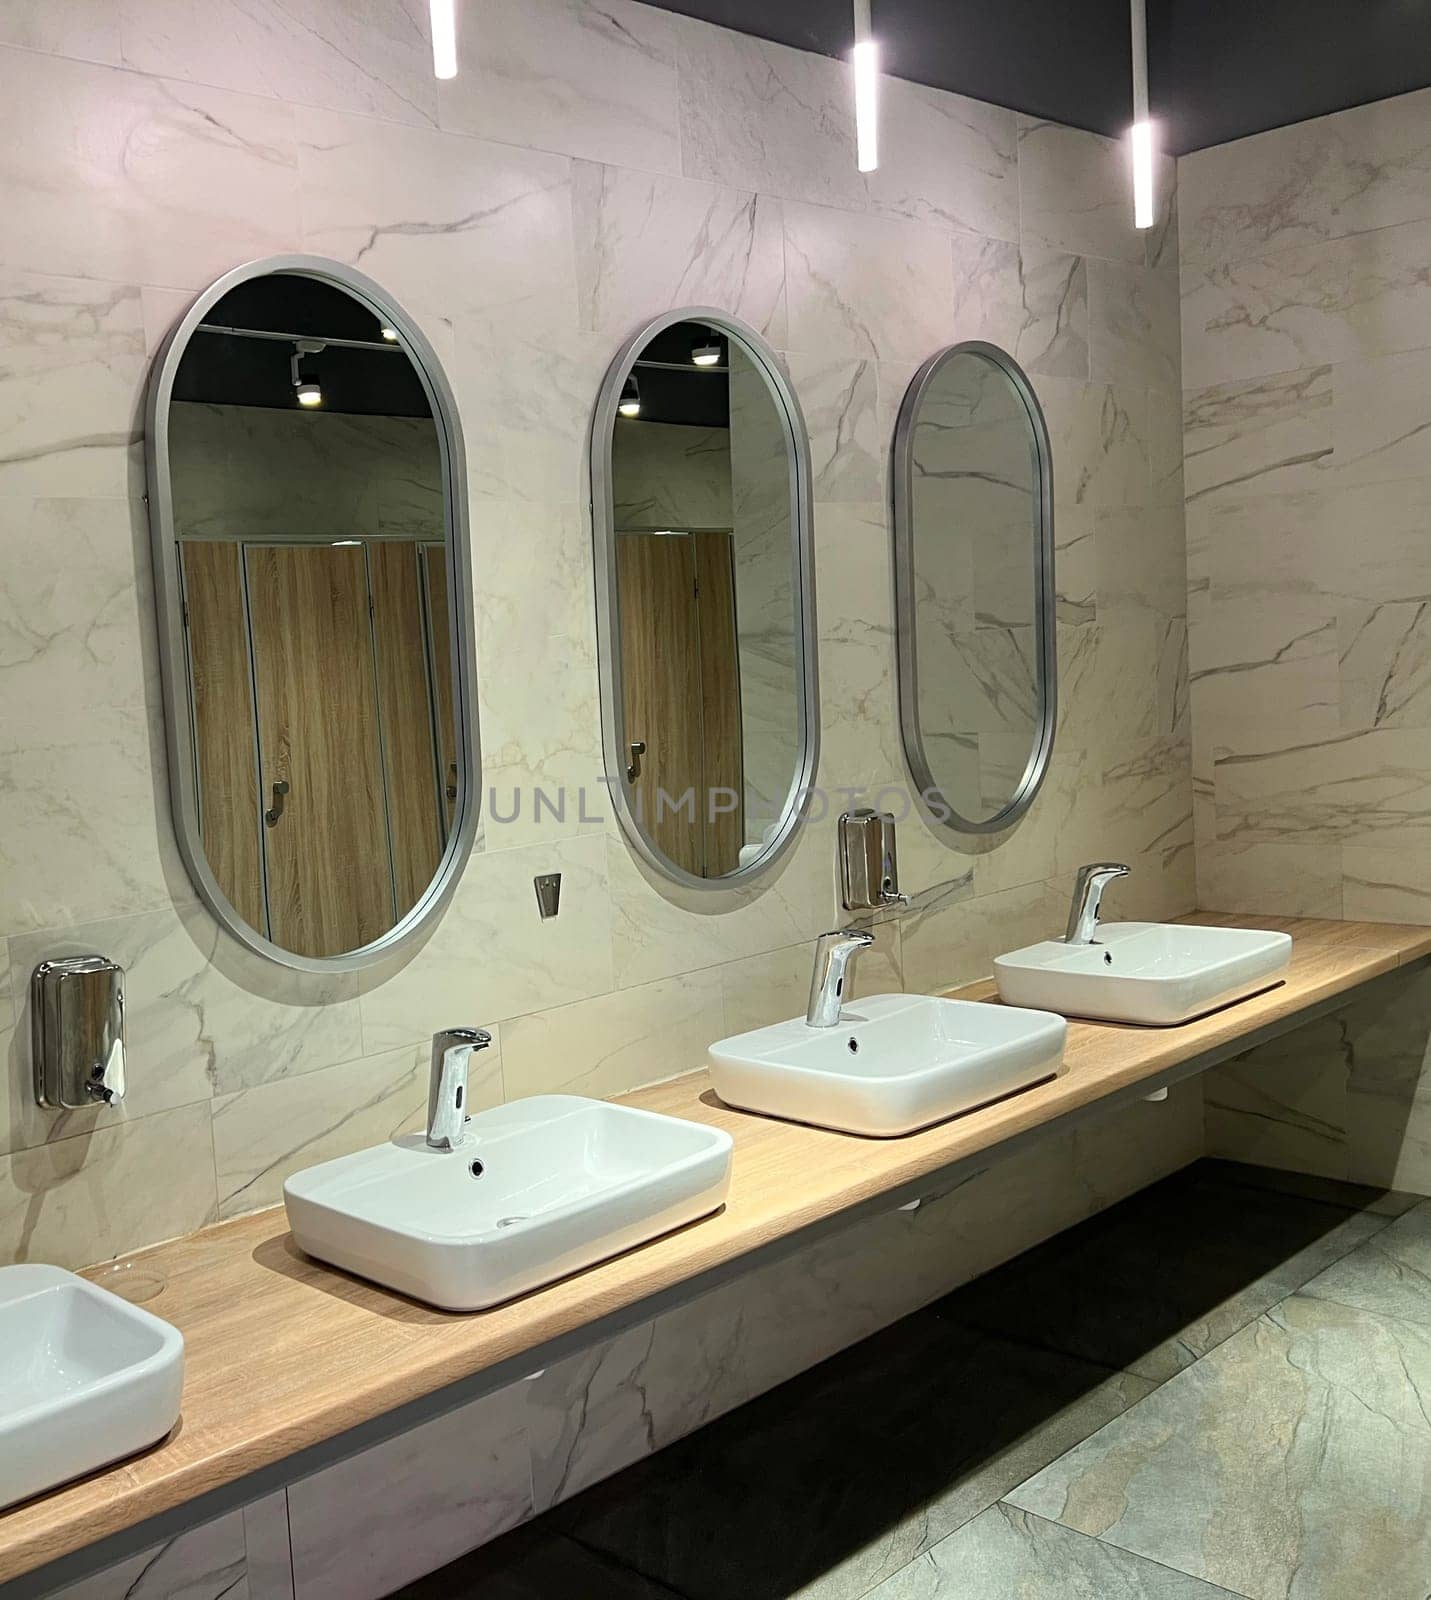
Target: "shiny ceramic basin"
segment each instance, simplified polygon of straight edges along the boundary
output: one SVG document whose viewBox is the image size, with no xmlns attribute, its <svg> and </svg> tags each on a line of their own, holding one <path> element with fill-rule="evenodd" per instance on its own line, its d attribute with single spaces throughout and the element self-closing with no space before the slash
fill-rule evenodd
<svg viewBox="0 0 1431 1600">
<path fill-rule="evenodd" d="M 1292 940 L 1286 933 L 1238 928 L 1128 922 L 1099 925 L 1093 944 L 1072 946 L 1060 940 L 1047 941 L 998 957 L 993 965 L 1001 997 L 1009 1004 L 1041 1007 L 1070 1016 L 1158 1026 L 1176 1025 L 1276 985 L 1290 960 Z"/>
<path fill-rule="evenodd" d="M 1060 1069 L 1066 1030 L 1064 1019 L 1047 1013 L 917 995 L 886 994 L 845 1006 L 838 1027 L 812 1028 L 800 1017 L 717 1042 L 709 1048 L 710 1070 L 718 1095 L 737 1108 L 858 1134 L 887 1137 L 909 1133 L 1050 1078 Z"/>
<path fill-rule="evenodd" d="M 538 1096 L 477 1114 L 469 1121 L 466 1141 L 455 1150 L 434 1150 L 417 1134 L 297 1172 L 284 1185 L 285 1204 L 295 1240 L 310 1255 L 444 1309 L 467 1311 L 490 1307 L 653 1239 L 721 1207 L 728 1189 L 732 1140 L 721 1130 L 628 1107 L 571 1096 Z"/>
</svg>

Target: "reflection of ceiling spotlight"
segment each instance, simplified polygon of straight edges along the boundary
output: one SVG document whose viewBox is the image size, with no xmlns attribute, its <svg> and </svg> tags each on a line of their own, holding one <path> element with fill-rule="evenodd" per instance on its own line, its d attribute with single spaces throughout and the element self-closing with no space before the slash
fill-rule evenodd
<svg viewBox="0 0 1431 1600">
<path fill-rule="evenodd" d="M 384 325 L 379 329 L 381 338 L 387 342 L 396 343 L 398 339 L 398 334 L 396 330 L 390 326 Z"/>
<path fill-rule="evenodd" d="M 697 339 L 693 344 L 691 350 L 691 359 L 694 365 L 705 368 L 717 366 L 720 362 L 722 353 L 718 339 L 712 334 L 708 333 L 704 339 Z"/>
<path fill-rule="evenodd" d="M 623 386 L 618 404 L 618 411 L 621 416 L 631 418 L 639 416 L 641 409 L 640 390 L 634 373 L 627 376 Z"/>
<path fill-rule="evenodd" d="M 295 352 L 291 359 L 290 369 L 297 402 L 300 406 L 311 408 L 322 404 L 323 398 L 313 358 L 325 348 L 324 342 L 304 339 L 295 341 Z"/>
</svg>

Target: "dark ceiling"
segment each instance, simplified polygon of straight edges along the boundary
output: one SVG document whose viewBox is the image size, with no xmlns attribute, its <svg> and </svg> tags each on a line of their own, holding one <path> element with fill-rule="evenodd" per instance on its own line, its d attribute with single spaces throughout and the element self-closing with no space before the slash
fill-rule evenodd
<svg viewBox="0 0 1431 1600">
<path fill-rule="evenodd" d="M 291 371 L 294 344 L 251 336 L 254 331 L 283 333 L 318 340 L 352 340 L 375 349 L 330 343 L 320 354 L 305 357 L 301 375 L 319 380 L 325 413 L 431 416 L 430 405 L 418 372 L 401 348 L 381 339 L 379 320 L 367 306 L 332 285 L 295 273 L 274 273 L 241 282 L 211 308 L 204 326 L 251 332 L 195 332 L 178 366 L 173 389 L 174 400 L 280 409 L 298 409 Z"/>
<path fill-rule="evenodd" d="M 1431 84 L 1431 0 L 1147 0 L 1152 112 L 1162 126 L 1162 145 L 1178 154 Z M 1131 119 L 1128 0 L 872 0 L 873 20 L 887 72 L 1067 124 L 1119 136 Z M 843 56 L 850 47 L 852 6 L 848 0 L 662 0 L 663 8 L 819 53 Z"/>
</svg>

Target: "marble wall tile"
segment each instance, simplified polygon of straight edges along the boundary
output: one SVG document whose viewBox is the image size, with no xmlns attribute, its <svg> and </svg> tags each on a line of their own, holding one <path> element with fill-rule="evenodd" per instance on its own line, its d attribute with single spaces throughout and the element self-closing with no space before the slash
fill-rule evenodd
<svg viewBox="0 0 1431 1600">
<path fill-rule="evenodd" d="M 1042 880 L 993 894 L 970 897 L 967 893 L 939 899 L 930 907 L 907 914 L 902 926 L 902 948 L 907 991 L 933 993 L 990 975 L 994 956 L 1054 936 L 1066 920 L 1068 900 L 1061 888 Z"/>
<path fill-rule="evenodd" d="M 1215 763 L 1219 838 L 1226 839 L 1275 840 L 1293 837 L 1308 843 L 1375 843 L 1382 849 L 1421 848 L 1431 842 L 1431 753 L 1420 730 L 1376 730 L 1253 753 L 1224 756 Z"/>
<path fill-rule="evenodd" d="M 427 1110 L 430 1051 L 426 1043 L 269 1082 L 214 1098 L 212 1123 L 220 1218 L 235 1216 L 281 1202 L 283 1181 L 296 1171 L 424 1128 Z M 473 1113 L 502 1103 L 504 1096 L 500 1035 L 494 1030 L 494 1046 L 474 1055 L 469 1072 L 468 1103 Z"/>
<path fill-rule="evenodd" d="M 480 1026 L 605 992 L 613 986 L 605 835 L 592 835 L 514 849 L 475 853 L 431 938 L 395 971 L 380 965 L 360 975 L 363 1052 L 374 1055 L 428 1038 L 438 1028 L 462 1025 Z M 551 871 L 562 873 L 561 911 L 556 919 L 540 920 L 532 883 L 534 875 Z"/>
<path fill-rule="evenodd" d="M 726 1032 L 721 969 L 712 969 L 625 989 L 513 1019 L 503 1027 L 503 1066 L 508 1099 L 530 1094 L 563 1093 L 609 1097 L 704 1067 L 707 1046 Z"/>
<path fill-rule="evenodd" d="M 1333 369 L 1332 425 L 1335 475 L 1338 485 L 1431 476 L 1431 351 L 1410 349 L 1389 355 L 1341 364 Z"/>
<path fill-rule="evenodd" d="M 56 1591 L 54 1600 L 280 1600 L 279 1588 L 260 1588 L 253 1581 L 245 1535 L 245 1510 L 236 1510 L 177 1536 L 167 1542 Z"/>
<path fill-rule="evenodd" d="M 1028 373 L 1086 379 L 1088 375 L 1088 264 L 1082 257 L 957 231 L 951 238 L 954 263 L 954 307 L 960 339 L 979 338 L 999 345 L 1013 354 Z"/>
<path fill-rule="evenodd" d="M 49 0 L 43 5 L 30 4 L 28 0 L 9 0 L 0 7 L 0 43 L 37 51 L 116 65 L 121 62 L 121 30 L 119 13 L 112 0 Z"/>
<path fill-rule="evenodd" d="M 1370 357 L 1431 344 L 1431 307 L 1425 294 L 1427 249 L 1431 239 L 1431 221 L 1419 221 L 1316 245 L 1299 246 L 1206 269 L 1188 267 L 1181 276 L 1184 380 L 1192 388 Z"/>
<path fill-rule="evenodd" d="M 501 501 L 537 502 L 555 523 L 574 516 L 575 503 L 584 498 L 591 411 L 607 368 L 617 349 L 614 334 L 574 332 L 559 341 L 546 340 L 539 333 L 488 329 L 463 323 L 458 326 L 454 359 L 449 369 L 463 422 L 469 473 L 470 513 L 480 596 L 487 566 L 511 558 L 504 545 L 542 533 L 541 526 L 504 530 L 499 519 L 513 514 Z M 590 584 L 587 572 L 573 570 L 564 586 L 568 593 L 584 595 Z M 589 541 L 580 529 L 584 565 L 589 568 Z"/>
<path fill-rule="evenodd" d="M 350 263 L 381 281 L 399 300 L 419 311 L 459 318 L 484 329 L 540 332 L 551 339 L 575 328 L 576 286 L 571 217 L 571 162 L 562 156 L 333 113 L 300 109 L 296 113 L 306 249 Z"/>
<path fill-rule="evenodd" d="M 885 75 L 880 84 L 880 166 L 866 177 L 868 204 L 877 212 L 936 223 L 989 238 L 1016 242 L 1019 237 L 1019 193 L 1015 113 L 1003 108 Z"/>
<path fill-rule="evenodd" d="M 361 1055 L 356 978 L 352 974 L 316 975 L 288 972 L 237 948 L 196 904 L 177 912 L 168 910 L 74 925 L 10 939 L 12 985 L 19 996 L 37 962 L 49 956 L 101 952 L 125 967 L 129 1044 L 135 1058 L 123 1107 L 51 1116 L 28 1106 L 22 1071 L 11 1070 L 12 1139 L 31 1143 L 186 1104 Z"/>
<path fill-rule="evenodd" d="M 1277 841 L 1221 840 L 1198 833 L 1196 857 L 1197 907 L 1225 911 L 1253 910 L 1270 915 L 1340 918 L 1350 914 L 1344 907 L 1342 866 L 1343 852 L 1340 846 Z"/>
<path fill-rule="evenodd" d="M 0 143 L 6 151 L 6 179 L 12 217 L 24 216 L 26 225 L 8 228 L 0 252 L 5 266 L 35 272 L 198 289 L 241 260 L 297 249 L 300 243 L 295 129 L 292 110 L 271 100 L 10 49 L 0 49 Z"/>
<path fill-rule="evenodd" d="M 737 1403 L 730 1389 L 739 1359 L 740 1316 L 736 1294 L 719 1289 L 584 1352 L 555 1363 L 531 1382 L 528 1424 L 535 1509 L 543 1511 L 686 1434 Z"/>
<path fill-rule="evenodd" d="M 679 72 L 682 167 L 686 175 L 786 199 L 863 209 L 867 189 L 854 161 L 854 129 L 846 66 L 834 60 L 683 19 L 676 23 Z"/>
<path fill-rule="evenodd" d="M 526 1385 L 519 1382 L 296 1482 L 288 1487 L 295 1600 L 375 1600 L 492 1538 L 530 1516 L 533 1508 L 526 1424 Z"/>
<path fill-rule="evenodd" d="M 216 1218 L 214 1165 L 207 1104 L 195 1104 L 145 1117 L 127 1125 L 105 1128 L 0 1157 L 0 1260 L 39 1261 L 74 1268 L 195 1230 Z M 159 1171 L 165 1175 L 162 1184 L 152 1181 Z"/>
<path fill-rule="evenodd" d="M 1421 90 L 1279 128 L 1191 154 L 1179 161 L 1184 262 L 1192 266 L 1210 266 L 1257 256 L 1288 245 L 1308 245 L 1431 217 L 1431 143 L 1426 132 L 1431 93 Z"/>
<path fill-rule="evenodd" d="M 1052 123 L 1021 115 L 1018 119 L 1018 155 L 1023 240 L 1049 249 L 1142 265 L 1145 261 L 1145 239 L 1133 226 L 1128 154 L 1125 146 L 1111 139 L 1089 135 Z"/>
<path fill-rule="evenodd" d="M 1332 454 L 1332 369 L 1323 366 L 1273 375 L 1266 378 L 1219 383 L 1200 388 L 1189 386 L 1185 394 L 1183 425 L 1186 488 L 1189 510 L 1196 501 L 1308 489 L 1324 483 Z"/>
<path fill-rule="evenodd" d="M 1341 851 L 1343 914 L 1350 919 L 1431 924 L 1431 852 L 1378 849 L 1374 846 L 1348 845 Z"/>
<path fill-rule="evenodd" d="M 948 232 L 922 223 L 857 215 L 834 209 L 791 202 L 784 206 L 786 283 L 790 349 L 829 355 L 837 353 L 858 357 L 921 359 L 961 335 L 953 305 L 953 263 Z"/>
<path fill-rule="evenodd" d="M 611 936 L 617 986 L 630 987 L 813 939 L 835 923 L 834 834 L 832 819 L 819 827 L 805 826 L 796 842 L 757 888 L 691 891 L 658 879 L 637 863 L 622 839 L 612 836 L 606 841 L 611 903 Z"/>
<path fill-rule="evenodd" d="M 681 154 L 674 29 L 665 12 L 627 0 L 530 0 L 519 6 L 484 0 L 466 11 L 459 32 L 459 75 L 439 86 L 441 124 L 446 129 L 538 149 L 551 150 L 648 171 L 679 172 Z"/>
<path fill-rule="evenodd" d="M 622 336 L 658 313 L 688 305 L 713 305 L 733 313 L 780 346 L 785 343 L 785 263 L 781 203 L 753 192 L 580 160 L 573 165 L 572 207 L 580 326 Z"/>
<path fill-rule="evenodd" d="M 43 742 L 10 739 L 8 726 L 0 730 L 0 756 L 7 770 L 0 792 L 0 928 L 17 933 L 110 915 L 116 907 L 135 912 L 170 904 L 169 882 L 182 883 L 169 826 L 162 737 L 144 708 L 120 704 L 94 707 L 78 700 L 50 701 L 52 714 Z M 102 778 L 103 804 L 95 803 L 95 784 Z"/>
<path fill-rule="evenodd" d="M 1148 415 L 1144 392 L 1125 385 L 1087 383 L 1046 375 L 1035 386 L 1049 431 L 1054 470 L 1055 506 L 1136 506 L 1146 504 L 1150 493 Z"/>
<path fill-rule="evenodd" d="M 1126 613 L 1147 610 L 1166 616 L 1182 616 L 1187 611 L 1187 568 L 1180 508 L 1108 509 L 1094 512 L 1095 581 L 1098 619 L 1111 621 Z"/>
<path fill-rule="evenodd" d="M 205 6 L 203 27 L 196 28 L 185 0 L 113 0 L 119 14 L 124 65 L 139 72 L 401 122 L 430 125 L 436 122 L 437 98 L 425 9 L 418 0 L 359 0 L 356 4 L 335 5 L 327 0 L 212 0 Z"/>
<path fill-rule="evenodd" d="M 888 441 L 881 430 L 877 390 L 877 364 L 869 360 L 794 353 L 788 359 L 788 375 L 798 397 L 810 442 L 812 498 L 816 503 L 845 502 L 882 502 Z"/>
<path fill-rule="evenodd" d="M 1155 269 L 1132 263 L 1094 259 L 1088 262 L 1089 374 L 1093 380 L 1128 383 L 1173 395 L 1181 392 L 1179 303 L 1176 280 Z"/>
<path fill-rule="evenodd" d="M 822 742 L 819 781 L 828 792 L 870 787 L 892 780 L 902 771 L 895 712 L 894 631 L 887 518 L 883 505 L 867 504 L 817 506 L 816 590 L 820 609 L 820 664 Z"/>
<path fill-rule="evenodd" d="M 1345 1023 L 1335 1016 L 1318 1020 L 1211 1071 L 1204 1078 L 1207 1150 L 1223 1158 L 1336 1178 L 1348 1177 L 1348 1089 L 1352 1049 Z"/>
<path fill-rule="evenodd" d="M 4 585 L 0 589 L 0 683 L 8 708 L 5 739 L 10 748 L 44 746 L 54 734 L 56 696 L 93 714 L 97 724 L 106 708 L 122 708 L 142 720 L 147 700 L 155 696 L 157 672 L 148 571 L 142 559 L 143 507 L 123 499 L 0 499 L 0 537 L 8 551 Z"/>
<path fill-rule="evenodd" d="M 9 271 L 0 276 L 0 347 L 5 353 L 0 379 L 0 424 L 5 442 L 0 451 L 0 496 L 129 496 L 137 491 L 140 476 L 138 403 L 145 372 L 145 345 L 139 289 L 133 286 Z"/>
</svg>

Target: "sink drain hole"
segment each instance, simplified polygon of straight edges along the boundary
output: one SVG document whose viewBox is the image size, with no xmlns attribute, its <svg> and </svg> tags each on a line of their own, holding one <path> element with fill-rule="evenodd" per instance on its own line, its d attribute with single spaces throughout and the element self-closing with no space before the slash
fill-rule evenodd
<svg viewBox="0 0 1431 1600">
<path fill-rule="evenodd" d="M 517 1223 L 527 1220 L 527 1216 L 522 1214 L 503 1217 L 496 1220 L 495 1226 L 498 1228 L 504 1228 L 509 1227 Z"/>
</svg>

